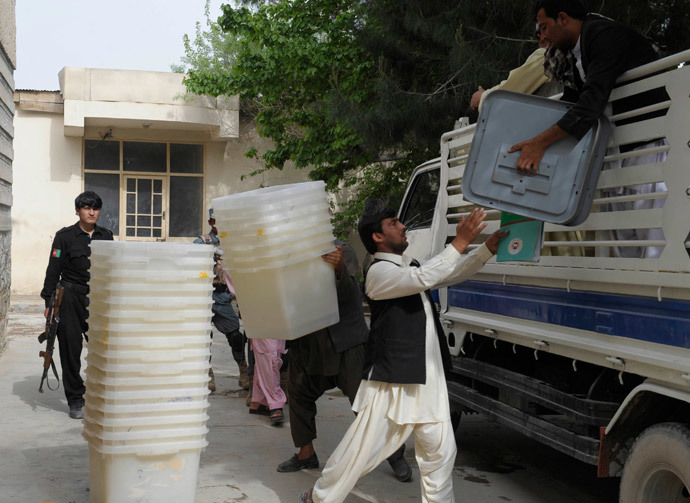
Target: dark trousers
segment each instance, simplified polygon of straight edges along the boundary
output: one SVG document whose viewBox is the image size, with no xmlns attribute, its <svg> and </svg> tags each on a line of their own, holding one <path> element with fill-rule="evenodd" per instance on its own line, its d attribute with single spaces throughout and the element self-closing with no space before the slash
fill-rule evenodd
<svg viewBox="0 0 690 503">
<path fill-rule="evenodd" d="M 316 402 L 326 391 L 337 387 L 346 395 L 352 405 L 362 379 L 362 370 L 364 359 L 364 344 L 345 350 L 341 355 L 339 370 L 337 374 L 329 376 L 308 373 L 306 353 L 299 351 L 298 346 L 292 347 L 287 378 L 291 435 L 295 446 L 300 448 L 308 444 L 317 437 L 315 419 L 317 411 Z"/>
<path fill-rule="evenodd" d="M 246 361 L 244 348 L 246 337 L 240 331 L 232 321 L 218 313 L 213 313 L 212 322 L 219 331 L 224 334 L 231 349 L 234 361 L 239 365 L 241 363 Z M 211 332 L 211 337 L 213 337 L 213 332 Z"/>
<path fill-rule="evenodd" d="M 76 288 L 65 285 L 65 288 L 59 313 L 59 320 L 57 334 L 62 374 L 62 382 L 68 404 L 83 405 L 84 401 L 85 386 L 80 375 L 81 357 L 83 338 L 88 326 L 86 322 L 87 316 L 87 299 L 85 287 Z"/>
</svg>

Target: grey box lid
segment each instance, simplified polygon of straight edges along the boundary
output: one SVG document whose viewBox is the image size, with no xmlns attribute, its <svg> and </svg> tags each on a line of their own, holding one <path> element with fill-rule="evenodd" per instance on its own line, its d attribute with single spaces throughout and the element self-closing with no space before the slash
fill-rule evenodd
<svg viewBox="0 0 690 503">
<path fill-rule="evenodd" d="M 579 142 L 573 137 L 569 136 L 551 145 L 546 151 L 535 175 L 526 175 L 516 171 L 516 164 L 521 152 L 507 153 L 511 146 L 540 134 L 557 122 L 572 105 L 566 102 L 508 91 L 497 90 L 491 93 L 484 102 L 476 128 L 462 183 L 463 197 L 476 204 L 491 207 L 548 222 L 567 225 L 576 225 L 586 220 L 590 210 L 610 133 L 609 119 L 603 116 Z"/>
</svg>

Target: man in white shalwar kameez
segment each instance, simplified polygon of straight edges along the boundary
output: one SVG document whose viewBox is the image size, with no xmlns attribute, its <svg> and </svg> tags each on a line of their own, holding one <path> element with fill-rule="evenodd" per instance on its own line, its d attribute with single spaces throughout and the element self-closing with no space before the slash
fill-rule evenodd
<svg viewBox="0 0 690 503">
<path fill-rule="evenodd" d="M 485 227 L 483 210 L 475 209 L 458 224 L 455 238 L 445 250 L 421 266 L 402 254 L 407 246 L 405 227 L 381 201 L 369 198 L 359 225 L 360 235 L 367 250 L 374 255 L 374 261 L 365 275 L 365 292 L 372 308 L 371 332 L 367 347 L 365 374 L 352 407 L 357 416 L 326 464 L 313 489 L 300 494 L 299 503 L 337 503 L 343 501 L 361 476 L 371 471 L 404 443 L 411 433 L 415 433 L 415 455 L 420 471 L 422 503 L 453 503 L 452 473 L 456 452 L 444 369 L 450 362 L 450 354 L 429 294 L 428 290 L 463 281 L 475 274 L 496 251 L 499 241 L 507 232 L 495 232 L 479 247 L 467 255 L 460 255 Z"/>
</svg>

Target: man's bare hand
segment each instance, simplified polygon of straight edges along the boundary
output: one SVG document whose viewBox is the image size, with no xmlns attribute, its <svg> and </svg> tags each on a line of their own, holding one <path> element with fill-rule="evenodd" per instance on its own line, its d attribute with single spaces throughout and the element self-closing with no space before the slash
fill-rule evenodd
<svg viewBox="0 0 690 503">
<path fill-rule="evenodd" d="M 508 235 L 510 231 L 502 231 L 500 230 L 493 233 L 485 242 L 485 244 L 490 252 L 496 255 L 498 246 L 500 239 Z"/>
<path fill-rule="evenodd" d="M 568 133 L 556 124 L 555 124 L 535 137 L 519 143 L 511 147 L 508 152 L 511 153 L 520 150 L 521 154 L 516 166 L 518 172 L 529 174 L 536 174 L 540 163 L 546 149 L 554 143 L 568 136 Z"/>
<path fill-rule="evenodd" d="M 341 276 L 345 265 L 343 249 L 343 245 L 336 245 L 337 250 L 326 254 L 322 255 L 322 259 L 333 267 L 336 273 L 339 278 Z"/>
<path fill-rule="evenodd" d="M 44 318 L 48 319 L 49 312 L 49 308 L 47 307 L 46 306 L 44 313 Z"/>
<path fill-rule="evenodd" d="M 477 109 L 479 106 L 482 94 L 486 91 L 485 90 L 482 86 L 479 86 L 477 91 L 472 95 L 470 103 L 470 107 L 473 109 Z"/>
<path fill-rule="evenodd" d="M 487 223 L 483 222 L 486 217 L 486 212 L 481 208 L 474 208 L 467 217 L 462 217 L 456 228 L 456 235 L 451 243 L 461 254 L 468 245 L 472 243 L 487 225 Z"/>
<path fill-rule="evenodd" d="M 526 174 L 536 174 L 538 169 L 539 164 L 544 154 L 546 147 L 536 137 L 529 140 L 524 141 L 512 146 L 507 152 L 510 153 L 520 150 L 521 154 L 516 165 L 517 171 Z"/>
</svg>

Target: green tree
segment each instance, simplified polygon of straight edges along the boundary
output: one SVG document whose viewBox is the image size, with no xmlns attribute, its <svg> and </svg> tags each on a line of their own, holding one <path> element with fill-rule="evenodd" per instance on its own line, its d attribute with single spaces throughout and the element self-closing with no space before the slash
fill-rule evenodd
<svg viewBox="0 0 690 503">
<path fill-rule="evenodd" d="M 469 108 L 469 100 L 478 85 L 492 86 L 523 61 L 535 47 L 532 1 L 488 0 L 447 2 L 442 0 L 244 0 L 243 5 L 223 5 L 223 14 L 217 23 L 208 20 L 206 33 L 198 27 L 194 41 L 185 38 L 186 56 L 184 60 L 188 91 L 199 94 L 240 94 L 242 101 L 241 109 L 254 118 L 259 134 L 273 141 L 273 148 L 261 155 L 265 169 L 281 169 L 289 161 L 299 168 L 309 168 L 311 178 L 324 180 L 333 192 L 343 186 L 357 189 L 336 217 L 337 231 L 342 235 L 352 228 L 366 195 L 386 196 L 394 206 L 399 200 L 413 166 L 438 155 L 440 134 L 452 128 L 455 120 L 464 115 L 477 118 Z M 633 25 L 669 53 L 690 46 L 688 0 L 596 0 L 591 9 Z M 247 154 L 256 158 L 260 154 L 252 149 Z"/>
<path fill-rule="evenodd" d="M 185 73 L 192 71 L 207 75 L 220 74 L 225 74 L 232 66 L 239 48 L 239 41 L 235 38 L 225 34 L 219 24 L 210 18 L 210 0 L 206 0 L 204 10 L 206 22 L 204 27 L 197 21 L 195 35 L 192 40 L 188 34 L 183 35 L 185 54 L 181 59 L 180 63 L 171 65 L 171 70 L 176 73 Z"/>
</svg>

